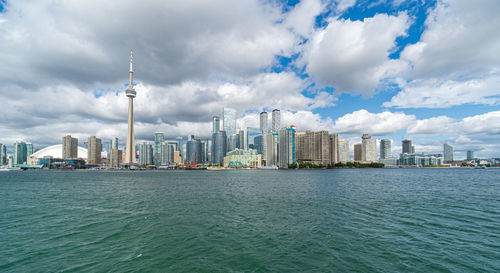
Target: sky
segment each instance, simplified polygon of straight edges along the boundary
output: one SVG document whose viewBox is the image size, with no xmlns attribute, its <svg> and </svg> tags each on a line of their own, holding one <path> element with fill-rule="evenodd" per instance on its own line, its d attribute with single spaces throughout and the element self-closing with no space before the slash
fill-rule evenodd
<svg viewBox="0 0 500 273">
<path fill-rule="evenodd" d="M 134 104 L 136 141 L 152 141 L 154 132 L 164 132 L 167 138 L 191 135 L 210 137 L 212 115 L 221 115 L 223 106 L 238 109 L 238 127 L 259 127 L 258 113 L 278 108 L 282 113 L 282 125 L 295 125 L 298 130 L 327 130 L 349 140 L 351 145 L 360 142 L 361 134 L 368 133 L 377 139 L 392 138 L 394 155 L 401 152 L 401 139 L 412 138 L 417 152 L 442 153 L 443 142 L 454 146 L 455 158 L 465 158 L 466 150 L 474 150 L 477 157 L 500 157 L 500 5 L 495 0 L 461 1 L 396 0 L 392 1 L 342 0 L 329 1 L 313 0 L 291 1 L 268 0 L 160 1 L 122 1 L 0 0 L 0 142 L 9 146 L 20 140 L 32 142 L 36 148 L 61 143 L 62 136 L 69 134 L 78 137 L 80 142 L 93 135 L 105 140 L 116 137 L 125 141 L 127 126 L 127 101 L 125 90 L 128 80 L 129 50 L 134 49 L 134 81 L 137 94 Z"/>
</svg>

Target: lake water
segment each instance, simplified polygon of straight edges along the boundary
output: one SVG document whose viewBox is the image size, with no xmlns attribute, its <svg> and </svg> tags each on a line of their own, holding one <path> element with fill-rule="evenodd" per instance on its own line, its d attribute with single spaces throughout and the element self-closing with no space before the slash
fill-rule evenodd
<svg viewBox="0 0 500 273">
<path fill-rule="evenodd" d="M 500 272 L 500 169 L 348 169 L 344 170 L 222 171 L 97 171 L 53 171 L 0 172 L 0 272 L 112 271 L 117 272 L 263 272 L 267 271 L 296 272 Z"/>
</svg>

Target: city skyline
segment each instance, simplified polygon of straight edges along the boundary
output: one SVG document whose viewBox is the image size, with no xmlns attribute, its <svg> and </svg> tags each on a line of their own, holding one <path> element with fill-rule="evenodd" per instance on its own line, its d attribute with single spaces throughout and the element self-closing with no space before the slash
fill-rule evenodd
<svg viewBox="0 0 500 273">
<path fill-rule="evenodd" d="M 188 15 L 171 18 L 172 22 L 191 27 L 178 38 L 167 25 L 165 30 L 153 27 L 161 23 L 151 19 L 139 23 L 128 32 L 129 23 L 127 12 L 138 10 L 136 5 L 100 6 L 87 17 L 77 15 L 88 7 L 75 7 L 59 2 L 59 8 L 66 16 L 46 8 L 47 3 L 0 2 L 1 39 L 0 53 L 5 65 L 0 69 L 3 85 L 0 96 L 5 105 L 1 109 L 0 142 L 10 149 L 16 141 L 25 140 L 40 148 L 59 143 L 62 135 L 70 134 L 83 143 L 89 136 L 96 136 L 104 141 L 117 137 L 125 144 L 127 128 L 127 99 L 122 92 L 127 86 L 124 68 L 128 51 L 134 47 L 138 70 L 135 88 L 140 95 L 134 101 L 136 143 L 151 139 L 152 133 L 163 132 L 168 139 L 190 135 L 211 138 L 212 115 L 221 115 L 220 109 L 224 107 L 235 108 L 240 115 L 235 128 L 259 127 L 260 112 L 281 109 L 281 126 L 295 125 L 299 131 L 314 131 L 327 130 L 349 141 L 350 148 L 359 141 L 359 136 L 365 132 L 377 139 L 393 139 L 392 151 L 401 150 L 401 139 L 412 138 L 416 151 L 434 153 L 442 151 L 443 142 L 453 146 L 456 158 L 465 158 L 468 150 L 473 150 L 476 157 L 499 157 L 500 114 L 498 107 L 500 62 L 494 50 L 499 21 L 489 21 L 500 8 L 490 2 L 444 1 L 367 3 L 362 1 L 338 2 L 328 5 L 320 1 L 310 0 L 292 4 L 279 3 L 273 6 L 251 0 L 236 4 L 215 2 L 212 8 L 183 4 L 189 12 L 201 11 L 199 21 Z M 95 23 L 104 15 L 113 14 L 118 23 L 115 29 Z M 168 12 L 171 7 L 150 5 L 136 12 L 146 18 L 155 9 Z M 56 28 L 40 21 L 39 17 L 66 21 L 60 25 L 79 27 Z M 206 27 L 219 36 L 219 41 L 212 40 L 197 29 L 208 21 Z M 451 36 L 446 24 L 452 21 L 465 26 Z M 115 41 L 109 31 L 121 38 L 131 36 L 145 37 L 143 45 L 130 38 Z M 195 40 L 207 44 L 205 56 L 199 48 L 188 48 Z M 355 49 L 349 41 L 363 41 L 374 46 Z M 254 50 L 234 51 L 234 45 L 252 44 Z M 481 17 L 463 16 L 471 9 L 482 10 Z M 431 39 L 435 35 L 449 38 L 449 43 L 439 43 Z M 153 29 L 152 36 L 142 36 L 141 28 Z M 236 18 L 220 16 L 221 6 Z M 175 43 L 152 39 L 163 35 Z M 311 46 L 320 42 L 332 50 Z M 214 24 L 218 17 L 225 18 L 226 23 Z M 469 40 L 481 40 L 479 44 L 470 47 Z M 387 30 L 383 36 L 373 36 L 381 29 Z M 448 53 L 450 48 L 456 48 L 461 54 Z M 25 45 L 32 45 L 33 51 L 25 52 Z M 61 49 L 60 44 L 68 44 L 71 50 Z M 25 14 L 22 20 L 16 15 L 20 12 Z M 75 29 L 83 29 L 87 35 L 80 33 Z"/>
</svg>

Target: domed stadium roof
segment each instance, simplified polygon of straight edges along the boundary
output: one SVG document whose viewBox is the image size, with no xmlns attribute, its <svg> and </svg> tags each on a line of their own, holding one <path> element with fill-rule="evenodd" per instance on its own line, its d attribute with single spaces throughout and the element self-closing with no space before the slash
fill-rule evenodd
<svg viewBox="0 0 500 273">
<path fill-rule="evenodd" d="M 44 148 L 32 154 L 31 157 L 36 158 L 42 158 L 46 156 L 51 156 L 54 158 L 62 158 L 62 144 L 57 144 L 59 145 L 55 145 Z M 78 158 L 86 159 L 88 155 L 88 150 L 82 147 L 78 147 Z"/>
</svg>

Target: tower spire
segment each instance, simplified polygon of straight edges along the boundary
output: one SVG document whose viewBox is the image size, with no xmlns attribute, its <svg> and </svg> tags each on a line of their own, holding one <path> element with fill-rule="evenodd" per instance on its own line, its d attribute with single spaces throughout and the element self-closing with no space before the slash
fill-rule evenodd
<svg viewBox="0 0 500 273">
<path fill-rule="evenodd" d="M 129 79 L 130 77 L 129 87 L 132 88 L 133 86 L 133 52 L 131 48 L 130 53 L 130 64 Z"/>
</svg>

